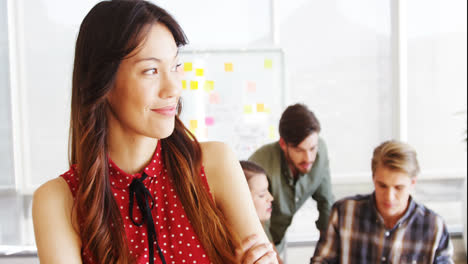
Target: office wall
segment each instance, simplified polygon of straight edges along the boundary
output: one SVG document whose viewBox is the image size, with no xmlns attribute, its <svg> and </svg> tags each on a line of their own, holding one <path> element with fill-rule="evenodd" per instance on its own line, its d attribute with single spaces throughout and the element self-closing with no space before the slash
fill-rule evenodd
<svg viewBox="0 0 468 264">
<path fill-rule="evenodd" d="M 419 151 L 423 173 L 433 177 L 448 177 L 459 174 L 466 176 L 467 161 L 466 148 L 467 73 L 467 1 L 455 0 L 442 1 L 432 0 L 427 1 L 417 0 L 408 2 L 408 98 L 409 102 L 408 139 Z M 423 5 L 425 12 L 420 12 Z"/>
<path fill-rule="evenodd" d="M 322 124 L 322 135 L 328 144 L 333 178 L 343 180 L 359 177 L 369 179 L 369 161 L 372 150 L 377 144 L 392 137 L 393 100 L 394 96 L 392 89 L 392 72 L 390 24 L 390 1 L 373 1 L 369 0 L 347 1 L 308 1 L 297 0 L 293 1 L 278 1 L 278 13 L 279 44 L 285 51 L 288 70 L 290 102 L 304 102 L 316 113 Z"/>
</svg>

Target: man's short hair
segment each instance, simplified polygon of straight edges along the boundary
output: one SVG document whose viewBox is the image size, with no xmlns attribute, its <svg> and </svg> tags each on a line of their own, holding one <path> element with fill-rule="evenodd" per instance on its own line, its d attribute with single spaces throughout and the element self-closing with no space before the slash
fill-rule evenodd
<svg viewBox="0 0 468 264">
<path fill-rule="evenodd" d="M 387 141 L 378 146 L 374 151 L 372 161 L 372 173 L 374 177 L 376 171 L 379 166 L 382 166 L 391 170 L 401 171 L 406 173 L 412 178 L 416 177 L 419 174 L 420 170 L 419 164 L 417 158 L 417 154 L 415 150 L 408 144 L 395 140 L 390 140 L 392 141 Z"/>
<path fill-rule="evenodd" d="M 303 140 L 311 134 L 315 132 L 320 134 L 321 128 L 320 123 L 312 111 L 311 111 L 303 104 L 296 104 L 290 106 L 286 108 L 281 117 L 279 127 L 279 133 L 281 138 L 287 143 L 291 144 L 295 146 L 299 145 Z"/>
<path fill-rule="evenodd" d="M 262 174 L 266 175 L 266 173 L 264 169 L 262 167 L 255 163 L 254 162 L 242 160 L 241 162 L 240 160 L 240 164 L 242 168 L 244 173 L 247 180 L 248 182 L 254 175 L 258 174 Z"/>
</svg>

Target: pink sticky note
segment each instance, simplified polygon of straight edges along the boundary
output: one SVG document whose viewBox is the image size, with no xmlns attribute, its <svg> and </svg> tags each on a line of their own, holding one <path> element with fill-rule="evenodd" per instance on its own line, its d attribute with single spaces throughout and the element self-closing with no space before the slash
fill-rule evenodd
<svg viewBox="0 0 468 264">
<path fill-rule="evenodd" d="M 256 83 L 251 81 L 250 80 L 247 84 L 247 91 L 250 92 L 256 92 Z"/>
<path fill-rule="evenodd" d="M 219 104 L 220 102 L 220 97 L 218 93 L 214 92 L 213 94 L 212 92 L 209 96 L 209 102 L 212 104 Z"/>
<path fill-rule="evenodd" d="M 215 122 L 214 118 L 212 117 L 207 117 L 206 116 L 205 121 L 206 126 L 213 126 Z"/>
</svg>

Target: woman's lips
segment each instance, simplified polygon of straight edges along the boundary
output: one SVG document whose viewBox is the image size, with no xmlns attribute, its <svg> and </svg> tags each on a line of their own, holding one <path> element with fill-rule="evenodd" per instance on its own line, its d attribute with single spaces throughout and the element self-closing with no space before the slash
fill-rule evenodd
<svg viewBox="0 0 468 264">
<path fill-rule="evenodd" d="M 151 111 L 155 112 L 162 115 L 171 117 L 176 115 L 176 106 L 166 106 L 168 107 L 164 107 L 155 109 L 151 109 Z"/>
</svg>

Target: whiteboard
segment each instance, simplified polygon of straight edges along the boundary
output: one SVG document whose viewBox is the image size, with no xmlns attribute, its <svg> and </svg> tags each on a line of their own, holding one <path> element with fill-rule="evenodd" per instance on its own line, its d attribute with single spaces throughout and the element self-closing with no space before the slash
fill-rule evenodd
<svg viewBox="0 0 468 264">
<path fill-rule="evenodd" d="M 240 159 L 245 159 L 262 145 L 278 139 L 278 123 L 285 104 L 284 99 L 285 92 L 284 81 L 284 55 L 281 49 L 272 49 L 268 50 L 219 50 L 205 51 L 187 50 L 181 51 L 181 58 L 183 62 L 184 72 L 182 83 L 183 91 L 182 96 L 183 110 L 181 116 L 182 121 L 195 135 L 199 141 L 221 141 L 229 144 L 234 150 Z"/>
</svg>

